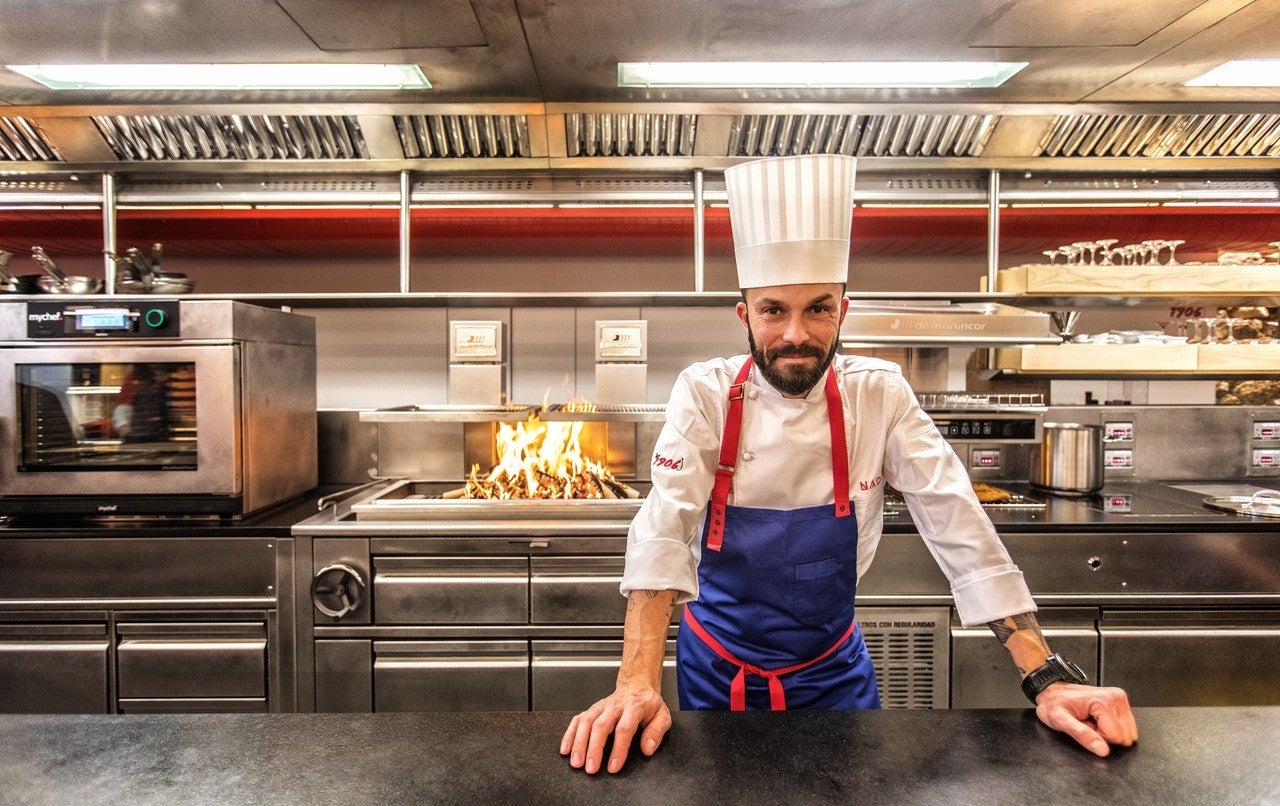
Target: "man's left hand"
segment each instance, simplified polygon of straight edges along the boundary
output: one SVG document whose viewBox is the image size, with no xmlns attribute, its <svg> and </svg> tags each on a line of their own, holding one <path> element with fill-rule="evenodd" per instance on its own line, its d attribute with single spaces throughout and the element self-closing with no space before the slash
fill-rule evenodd
<svg viewBox="0 0 1280 806">
<path fill-rule="evenodd" d="M 1110 745 L 1132 746 L 1138 739 L 1137 725 L 1125 692 L 1119 688 L 1091 686 L 1060 682 L 1047 687 L 1037 698 L 1036 715 L 1045 725 L 1069 735 L 1083 747 L 1100 756 L 1110 755 Z"/>
</svg>

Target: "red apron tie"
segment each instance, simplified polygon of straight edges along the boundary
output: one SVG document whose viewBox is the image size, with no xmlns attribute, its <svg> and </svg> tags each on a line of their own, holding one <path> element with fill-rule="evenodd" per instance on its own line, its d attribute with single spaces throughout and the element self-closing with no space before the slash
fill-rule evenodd
<svg viewBox="0 0 1280 806">
<path fill-rule="evenodd" d="M 707 550 L 721 551 L 727 503 L 737 462 L 743 412 L 744 386 L 753 363 L 752 358 L 748 356 L 729 390 L 729 403 L 710 504 L 710 515 L 707 533 Z M 832 463 L 835 513 L 838 518 L 851 515 L 848 466 L 848 452 L 844 429 L 844 413 L 834 369 L 830 367 L 826 374 L 825 393 L 832 444 Z"/>
<path fill-rule="evenodd" d="M 738 667 L 738 671 L 730 685 L 730 711 L 746 711 L 746 677 L 748 673 L 765 678 L 768 684 L 770 697 L 770 710 L 782 711 L 787 709 L 784 690 L 780 676 L 806 668 L 823 660 L 833 653 L 850 638 L 854 631 L 856 622 L 852 622 L 838 640 L 820 655 L 799 663 L 770 670 L 766 670 L 738 659 L 731 653 L 701 625 L 690 609 L 686 608 L 684 612 L 685 621 L 699 638 L 722 659 Z"/>
</svg>

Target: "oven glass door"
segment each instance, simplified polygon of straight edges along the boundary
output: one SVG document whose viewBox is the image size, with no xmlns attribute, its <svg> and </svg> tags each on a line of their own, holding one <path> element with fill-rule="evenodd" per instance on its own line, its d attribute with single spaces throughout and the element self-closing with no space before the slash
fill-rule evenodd
<svg viewBox="0 0 1280 806">
<path fill-rule="evenodd" d="M 0 367 L 0 384 L 13 390 L 0 404 L 0 414 L 11 424 L 12 434 L 5 441 L 2 492 L 20 495 L 144 495 L 163 494 L 235 495 L 240 492 L 238 346 L 226 345 L 118 346 L 62 347 L 6 349 Z"/>
<path fill-rule="evenodd" d="M 20 472 L 57 472 L 107 470 L 194 470 L 198 468 L 195 363 L 191 361 L 62 364 L 22 364 L 15 368 L 21 439 Z"/>
</svg>

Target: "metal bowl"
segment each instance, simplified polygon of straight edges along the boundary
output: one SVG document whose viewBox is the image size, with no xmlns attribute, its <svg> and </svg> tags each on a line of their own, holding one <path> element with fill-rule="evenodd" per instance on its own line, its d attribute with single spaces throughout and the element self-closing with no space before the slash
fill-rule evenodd
<svg viewBox="0 0 1280 806">
<path fill-rule="evenodd" d="M 76 276 L 72 275 L 61 279 L 50 276 L 39 277 L 38 284 L 39 289 L 42 293 L 55 294 L 74 294 L 78 295 L 99 293 L 104 285 L 102 279 L 84 276 Z"/>
</svg>

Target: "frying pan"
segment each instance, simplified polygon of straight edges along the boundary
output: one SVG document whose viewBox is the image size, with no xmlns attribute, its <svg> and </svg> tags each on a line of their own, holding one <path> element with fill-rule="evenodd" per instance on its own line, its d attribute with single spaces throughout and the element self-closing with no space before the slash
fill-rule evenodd
<svg viewBox="0 0 1280 806">
<path fill-rule="evenodd" d="M 0 293 L 31 294 L 40 293 L 38 281 L 42 276 L 34 274 L 13 276 L 9 271 L 9 265 L 13 254 L 0 249 Z"/>
<path fill-rule="evenodd" d="M 69 276 L 62 272 L 40 246 L 32 246 L 32 256 L 45 270 L 49 276 L 39 278 L 38 283 L 40 290 L 45 293 L 66 294 L 92 294 L 101 291 L 103 284 L 101 279 L 85 276 L 73 275 Z"/>
</svg>

